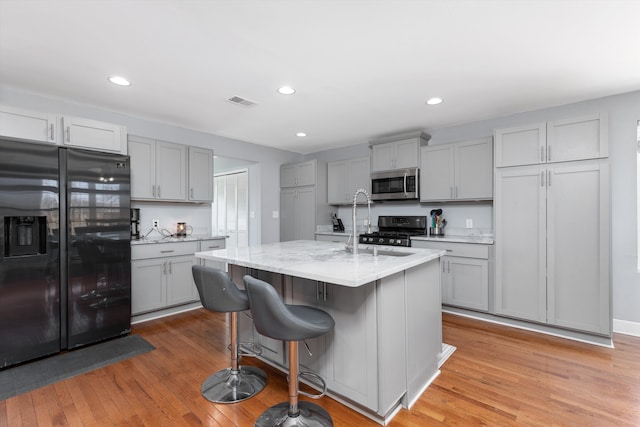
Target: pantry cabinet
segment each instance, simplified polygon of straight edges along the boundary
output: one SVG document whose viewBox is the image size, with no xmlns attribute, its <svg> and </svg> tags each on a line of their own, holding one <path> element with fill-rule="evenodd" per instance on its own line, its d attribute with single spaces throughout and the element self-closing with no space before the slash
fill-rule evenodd
<svg viewBox="0 0 640 427">
<path fill-rule="evenodd" d="M 192 274 L 192 266 L 196 263 L 194 254 L 198 251 L 199 245 L 197 241 L 188 242 L 143 244 L 133 245 L 131 249 L 132 259 L 131 293 L 132 297 L 132 315 L 158 310 L 168 307 L 197 301 L 199 298 Z"/>
<path fill-rule="evenodd" d="M 316 221 L 316 191 L 313 185 L 300 188 L 289 188 L 281 190 L 280 195 L 280 241 L 299 240 L 313 240 L 315 235 Z"/>
<path fill-rule="evenodd" d="M 131 196 L 132 200 L 186 201 L 187 175 L 187 146 L 164 141 L 158 141 L 135 136 L 129 136 L 129 154 L 131 158 Z"/>
<path fill-rule="evenodd" d="M 496 263 L 495 308 L 497 314 L 540 322 L 572 329 L 606 335 L 611 335 L 610 291 L 609 168 L 607 160 L 583 161 L 500 169 L 496 170 Z"/>
<path fill-rule="evenodd" d="M 458 200 L 491 200 L 493 196 L 493 146 L 491 137 L 461 142 L 425 147 L 421 147 L 420 188 L 420 200 L 424 202 Z"/>
<path fill-rule="evenodd" d="M 370 193 L 371 180 L 370 175 L 370 158 L 366 157 L 327 163 L 327 178 L 328 182 L 327 191 L 329 204 L 334 205 L 352 204 L 355 191 L 361 188 Z M 367 203 L 361 197 L 358 203 Z"/>
<path fill-rule="evenodd" d="M 188 200 L 192 202 L 213 202 L 213 183 L 214 165 L 213 161 L 214 151 L 209 149 L 190 146 L 188 148 Z"/>
<path fill-rule="evenodd" d="M 54 144 L 58 142 L 58 127 L 57 122 L 59 118 L 54 114 L 39 112 L 21 109 L 3 105 L 0 105 L 0 136 L 5 137 L 53 143 Z"/>
<path fill-rule="evenodd" d="M 571 161 L 608 157 L 608 131 L 607 116 L 603 114 L 593 114 L 585 116 L 539 123 L 495 130 L 495 167 L 503 167 Z"/>
<path fill-rule="evenodd" d="M 430 137 L 429 135 L 422 132 L 415 132 L 368 142 L 372 149 L 371 170 L 373 172 L 383 171 L 396 169 L 413 168 L 419 167 L 420 161 L 420 145 L 426 145 Z"/>
</svg>

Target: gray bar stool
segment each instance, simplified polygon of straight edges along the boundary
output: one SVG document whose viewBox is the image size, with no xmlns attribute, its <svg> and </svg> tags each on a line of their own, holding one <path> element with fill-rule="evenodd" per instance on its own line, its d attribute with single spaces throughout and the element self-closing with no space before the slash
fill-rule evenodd
<svg viewBox="0 0 640 427">
<path fill-rule="evenodd" d="M 333 426 L 332 418 L 321 406 L 305 401 L 298 401 L 299 394 L 314 398 L 321 398 L 326 393 L 326 384 L 322 378 L 314 374 L 308 373 L 299 373 L 299 362 L 298 357 L 299 341 L 320 336 L 327 333 L 333 329 L 335 323 L 333 318 L 324 311 L 309 306 L 293 305 L 286 305 L 276 291 L 270 284 L 245 274 L 244 281 L 250 302 L 251 311 L 256 329 L 261 335 L 289 342 L 289 401 L 281 403 L 271 407 L 261 414 L 255 423 L 255 427 L 288 426 Z M 321 394 L 313 395 L 299 391 L 299 376 L 313 376 L 322 382 L 323 390 Z"/>
<path fill-rule="evenodd" d="M 265 387 L 267 379 L 266 373 L 261 369 L 250 366 L 239 366 L 238 334 L 237 325 L 237 312 L 249 310 L 249 301 L 246 291 L 240 290 L 229 277 L 226 272 L 210 267 L 194 265 L 192 271 L 195 283 L 203 306 L 209 311 L 230 313 L 231 361 L 231 367 L 217 372 L 206 379 L 201 388 L 201 393 L 207 400 L 217 403 L 232 403 L 245 400 L 255 395 Z"/>
</svg>

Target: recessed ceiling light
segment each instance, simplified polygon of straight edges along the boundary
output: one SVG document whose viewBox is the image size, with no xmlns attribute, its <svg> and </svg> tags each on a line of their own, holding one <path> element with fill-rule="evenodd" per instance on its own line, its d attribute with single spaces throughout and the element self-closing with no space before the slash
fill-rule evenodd
<svg viewBox="0 0 640 427">
<path fill-rule="evenodd" d="M 305 137 L 308 135 L 304 132 L 298 132 L 296 135 L 296 136 L 301 137 Z"/>
<path fill-rule="evenodd" d="M 290 95 L 295 93 L 295 89 L 291 88 L 293 87 L 286 86 L 282 86 L 284 87 L 280 87 L 278 90 L 279 93 L 285 95 Z"/>
<path fill-rule="evenodd" d="M 430 105 L 437 105 L 443 102 L 443 99 L 438 97 L 433 97 L 426 101 L 427 104 Z"/>
<path fill-rule="evenodd" d="M 117 85 L 122 86 L 130 86 L 131 82 L 125 78 L 120 76 L 109 76 L 109 81 Z"/>
</svg>

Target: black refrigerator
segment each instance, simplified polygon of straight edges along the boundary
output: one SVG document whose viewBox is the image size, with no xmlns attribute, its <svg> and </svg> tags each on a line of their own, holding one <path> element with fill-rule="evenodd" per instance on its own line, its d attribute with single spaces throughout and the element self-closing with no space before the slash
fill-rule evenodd
<svg viewBox="0 0 640 427">
<path fill-rule="evenodd" d="M 0 369 L 22 362 L 125 334 L 130 332 L 131 301 L 130 234 L 130 175 L 129 156 L 0 139 Z"/>
</svg>

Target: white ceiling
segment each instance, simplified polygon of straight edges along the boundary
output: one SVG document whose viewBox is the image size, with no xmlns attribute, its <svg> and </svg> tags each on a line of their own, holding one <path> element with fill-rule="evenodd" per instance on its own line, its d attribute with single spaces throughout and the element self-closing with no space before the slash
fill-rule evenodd
<svg viewBox="0 0 640 427">
<path fill-rule="evenodd" d="M 303 153 L 355 144 L 401 132 L 432 129 L 640 89 L 640 1 L 514 0 L 333 1 L 97 0 L 0 0 L 0 84 L 236 139 Z M 225 100 L 235 94 L 259 103 L 251 108 L 239 107 Z M 134 83 L 128 88 L 113 86 L 106 77 L 116 74 L 125 76 Z M 285 97 L 275 91 L 284 84 L 296 87 L 297 94 Z M 445 99 L 440 106 L 426 106 L 425 101 L 435 95 Z M 306 138 L 295 137 L 297 131 L 309 133 Z"/>
</svg>

